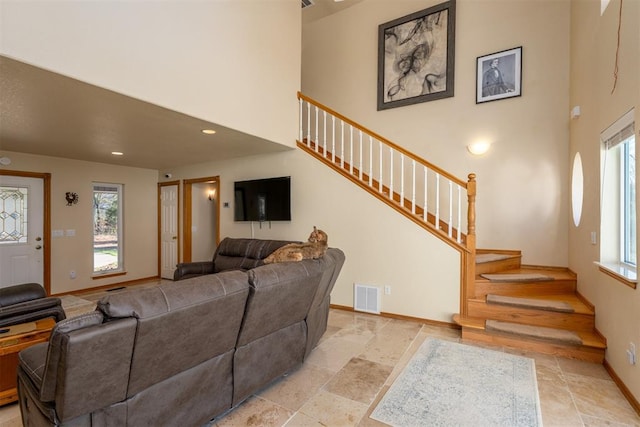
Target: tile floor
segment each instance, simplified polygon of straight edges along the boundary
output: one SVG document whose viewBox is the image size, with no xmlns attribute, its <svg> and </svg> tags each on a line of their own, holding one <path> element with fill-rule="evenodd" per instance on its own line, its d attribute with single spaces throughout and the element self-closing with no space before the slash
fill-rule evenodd
<svg viewBox="0 0 640 427">
<path fill-rule="evenodd" d="M 459 342 L 461 332 L 453 329 L 331 309 L 328 328 L 319 345 L 300 368 L 257 393 L 231 412 L 211 422 L 210 427 L 245 426 L 351 426 L 374 427 L 384 425 L 368 417 L 384 394 L 417 349 L 428 336 Z M 601 365 L 594 364 L 529 352 L 525 353 L 509 350 L 535 359 L 543 422 L 546 427 L 557 426 L 640 426 L 640 419 Z M 0 408 L 0 427 L 22 427 L 18 405 L 13 404 Z M 103 293 L 79 295 L 83 299 L 96 301 Z M 502 348 L 490 347 L 497 350 L 508 351 Z"/>
</svg>

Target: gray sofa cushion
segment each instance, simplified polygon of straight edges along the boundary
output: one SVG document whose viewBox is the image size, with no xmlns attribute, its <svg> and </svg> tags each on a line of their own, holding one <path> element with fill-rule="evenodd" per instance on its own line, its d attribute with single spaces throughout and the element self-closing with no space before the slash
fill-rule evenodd
<svg viewBox="0 0 640 427">
<path fill-rule="evenodd" d="M 219 245 L 214 255 L 214 272 L 218 272 L 235 269 L 248 270 L 264 264 L 263 259 L 279 248 L 291 242 L 289 241 L 265 240 L 238 238 L 225 238 Z"/>
<path fill-rule="evenodd" d="M 110 295 L 99 301 L 98 306 L 108 318 L 132 316 L 136 318 L 138 323 L 128 391 L 128 397 L 183 371 L 229 351 L 234 348 L 244 312 L 249 288 L 246 272 L 230 271 L 212 275 L 201 276 L 145 289 Z"/>
<path fill-rule="evenodd" d="M 238 338 L 238 347 L 305 319 L 323 273 L 321 260 L 304 260 L 300 262 L 269 264 L 248 271 L 251 289 L 242 329 Z"/>
</svg>

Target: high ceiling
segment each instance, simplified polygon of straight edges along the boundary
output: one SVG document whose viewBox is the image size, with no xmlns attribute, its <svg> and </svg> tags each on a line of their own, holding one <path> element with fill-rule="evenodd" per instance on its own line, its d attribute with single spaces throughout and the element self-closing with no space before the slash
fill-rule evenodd
<svg viewBox="0 0 640 427">
<path fill-rule="evenodd" d="M 0 150 L 12 151 L 104 163 L 161 170 L 214 160 L 221 160 L 288 150 L 286 146 L 272 142 L 105 89 L 0 55 Z M 303 23 L 312 22 L 356 4 L 363 0 L 313 0 L 315 4 L 302 10 Z M 201 129 L 216 129 L 215 135 L 204 135 Z M 114 156 L 111 152 L 122 152 L 123 156 Z"/>
</svg>

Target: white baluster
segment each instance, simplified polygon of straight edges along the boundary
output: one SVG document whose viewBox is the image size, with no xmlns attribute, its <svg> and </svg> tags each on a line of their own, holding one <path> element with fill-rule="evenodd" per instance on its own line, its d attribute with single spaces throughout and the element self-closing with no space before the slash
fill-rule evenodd
<svg viewBox="0 0 640 427">
<path fill-rule="evenodd" d="M 324 114 L 323 125 L 323 157 L 326 158 L 327 156 L 327 148 L 326 150 L 327 142 L 327 112 L 325 111 L 322 113 Z"/>
<path fill-rule="evenodd" d="M 361 129 L 359 132 L 360 139 L 359 150 L 359 179 L 362 180 L 363 174 L 363 133 Z"/>
<path fill-rule="evenodd" d="M 316 106 L 315 111 L 315 148 L 316 154 L 319 150 L 319 139 L 318 126 L 319 110 L 318 106 Z"/>
<path fill-rule="evenodd" d="M 423 212 L 423 220 L 428 223 L 428 170 L 426 166 L 423 166 L 424 174 L 424 191 Z"/>
<path fill-rule="evenodd" d="M 440 229 L 439 223 L 440 205 L 440 195 L 439 197 L 440 189 L 439 183 L 440 179 L 440 174 L 436 173 L 436 196 L 435 194 L 436 199 L 435 220 L 435 225 L 438 230 Z"/>
<path fill-rule="evenodd" d="M 457 237 L 456 239 L 459 244 L 461 241 L 461 229 L 462 231 L 461 224 L 461 186 L 457 185 L 458 193 L 458 205 L 457 214 L 458 214 L 457 221 Z"/>
<path fill-rule="evenodd" d="M 393 186 L 394 182 L 393 165 L 393 150 L 390 146 L 389 148 L 390 166 L 390 180 L 389 193 L 389 197 L 392 201 L 393 199 Z"/>
<path fill-rule="evenodd" d="M 344 137 L 344 122 L 345 121 L 341 120 L 341 147 L 340 162 L 341 168 L 344 168 L 344 142 L 345 144 Z"/>
<path fill-rule="evenodd" d="M 309 102 L 307 105 L 307 144 L 310 148 L 311 140 L 311 133 L 310 135 L 311 129 L 311 121 L 310 123 L 311 117 L 311 105 Z"/>
<path fill-rule="evenodd" d="M 349 162 L 350 166 L 350 175 L 353 175 L 353 150 L 353 127 L 354 126 L 350 125 L 350 158 Z"/>
<path fill-rule="evenodd" d="M 369 186 L 372 187 L 373 173 L 373 168 L 372 170 L 373 164 L 373 139 L 370 135 L 369 140 L 370 140 L 369 149 Z"/>
<path fill-rule="evenodd" d="M 452 236 L 453 223 L 453 183 L 450 179 L 449 182 L 449 206 L 448 227 L 448 235 L 451 239 Z"/>
<path fill-rule="evenodd" d="M 416 210 L 416 161 L 412 159 L 412 214 L 414 214 L 415 216 Z"/>
<path fill-rule="evenodd" d="M 335 121 L 336 117 L 334 116 L 332 116 L 332 151 L 331 149 L 332 155 L 332 162 L 335 162 Z"/>
<path fill-rule="evenodd" d="M 401 182 L 401 186 L 400 203 L 401 206 L 404 207 L 404 196 L 405 192 L 404 181 L 404 155 L 400 154 L 401 165 L 400 178 Z"/>
<path fill-rule="evenodd" d="M 299 99 L 299 138 L 300 142 L 303 142 L 303 102 L 305 102 L 301 99 Z"/>
<path fill-rule="evenodd" d="M 383 157 L 383 150 L 382 143 L 383 142 L 379 141 L 379 192 L 382 193 L 383 189 L 383 160 L 382 155 Z"/>
</svg>

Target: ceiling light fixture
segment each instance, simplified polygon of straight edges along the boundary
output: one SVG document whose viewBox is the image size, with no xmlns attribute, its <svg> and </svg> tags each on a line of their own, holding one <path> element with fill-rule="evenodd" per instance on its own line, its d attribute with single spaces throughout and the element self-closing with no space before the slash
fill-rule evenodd
<svg viewBox="0 0 640 427">
<path fill-rule="evenodd" d="M 114 151 L 110 153 L 113 155 L 116 156 L 122 156 L 123 154 L 123 152 Z"/>
<path fill-rule="evenodd" d="M 215 134 L 216 132 L 215 130 L 211 129 L 204 129 L 200 131 L 203 133 L 209 135 Z"/>
</svg>

